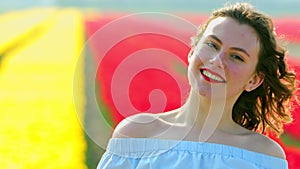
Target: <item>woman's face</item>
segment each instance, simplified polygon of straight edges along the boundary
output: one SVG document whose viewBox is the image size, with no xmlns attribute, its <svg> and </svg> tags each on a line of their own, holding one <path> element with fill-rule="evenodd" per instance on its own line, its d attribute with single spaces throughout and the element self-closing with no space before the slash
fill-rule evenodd
<svg viewBox="0 0 300 169">
<path fill-rule="evenodd" d="M 211 96 L 212 92 L 212 87 L 217 90 L 219 88 L 225 90 L 226 94 L 225 95 L 226 98 L 233 98 L 237 99 L 240 94 L 245 90 L 250 91 L 262 84 L 263 78 L 257 75 L 255 71 L 256 65 L 258 61 L 259 44 L 259 40 L 253 28 L 245 24 L 241 24 L 229 17 L 220 17 L 211 21 L 197 45 L 189 56 L 189 66 L 188 77 L 193 90 L 198 90 L 199 94 L 203 96 Z"/>
</svg>

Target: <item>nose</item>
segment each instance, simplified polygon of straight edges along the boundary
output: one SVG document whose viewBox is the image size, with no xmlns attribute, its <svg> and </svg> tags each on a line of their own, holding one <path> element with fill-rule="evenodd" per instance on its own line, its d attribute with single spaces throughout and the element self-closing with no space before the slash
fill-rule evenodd
<svg viewBox="0 0 300 169">
<path fill-rule="evenodd" d="M 215 66 L 216 66 L 223 69 L 225 68 L 224 63 L 224 59 L 226 55 L 227 54 L 223 51 L 219 51 L 219 52 L 215 54 L 209 59 L 209 63 L 214 65 Z"/>
</svg>

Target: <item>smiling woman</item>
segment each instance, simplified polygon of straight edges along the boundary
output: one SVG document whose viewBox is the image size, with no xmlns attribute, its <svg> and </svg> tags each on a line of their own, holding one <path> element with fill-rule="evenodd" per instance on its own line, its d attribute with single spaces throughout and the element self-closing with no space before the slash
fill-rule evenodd
<svg viewBox="0 0 300 169">
<path fill-rule="evenodd" d="M 191 51 L 188 56 L 188 77 L 191 88 L 188 99 L 182 107 L 168 112 L 163 112 L 155 114 L 143 113 L 131 116 L 122 121 L 116 128 L 110 141 L 106 152 L 103 156 L 98 166 L 99 169 L 114 168 L 160 168 L 164 164 L 163 168 L 197 168 L 206 169 L 219 168 L 284 169 L 288 168 L 284 152 L 280 146 L 271 139 L 264 135 L 267 132 L 274 132 L 279 136 L 282 132 L 282 125 L 291 121 L 290 109 L 290 100 L 294 97 L 295 85 L 295 74 L 289 70 L 284 60 L 285 52 L 278 44 L 272 21 L 269 17 L 257 11 L 250 5 L 246 3 L 237 3 L 214 11 L 212 15 L 193 39 Z"/>
</svg>

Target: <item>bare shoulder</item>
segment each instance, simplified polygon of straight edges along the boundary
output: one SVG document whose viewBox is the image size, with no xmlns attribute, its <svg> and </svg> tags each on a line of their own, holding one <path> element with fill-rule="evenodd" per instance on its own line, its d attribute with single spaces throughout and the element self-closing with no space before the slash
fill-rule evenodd
<svg viewBox="0 0 300 169">
<path fill-rule="evenodd" d="M 255 147 L 256 151 L 273 156 L 284 159 L 286 159 L 286 156 L 284 151 L 282 147 L 276 142 L 272 139 L 266 136 L 257 133 L 257 135 L 255 137 Z"/>
<path fill-rule="evenodd" d="M 140 113 L 128 117 L 123 120 L 118 124 L 113 133 L 112 137 L 115 138 L 145 138 L 153 136 L 158 129 L 164 126 L 163 125 L 163 124 L 159 117 L 159 114 L 145 113 Z"/>
</svg>

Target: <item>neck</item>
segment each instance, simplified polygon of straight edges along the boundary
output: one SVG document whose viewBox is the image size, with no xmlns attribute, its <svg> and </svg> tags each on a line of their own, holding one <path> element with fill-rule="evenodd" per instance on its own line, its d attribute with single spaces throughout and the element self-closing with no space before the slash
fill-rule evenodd
<svg viewBox="0 0 300 169">
<path fill-rule="evenodd" d="M 222 98 L 220 99 L 201 96 L 196 91 L 191 90 L 190 94 L 185 104 L 182 108 L 182 115 L 185 117 L 186 125 L 190 126 L 199 132 L 200 129 L 200 134 L 201 140 L 205 140 L 209 138 L 212 133 L 217 129 L 228 132 L 232 132 L 232 131 L 237 125 L 232 118 L 232 108 L 236 100 L 232 101 Z"/>
</svg>

